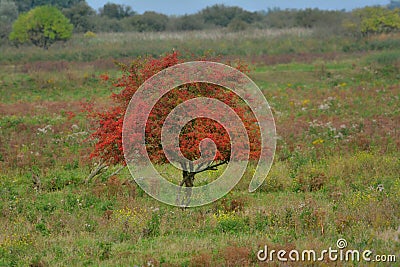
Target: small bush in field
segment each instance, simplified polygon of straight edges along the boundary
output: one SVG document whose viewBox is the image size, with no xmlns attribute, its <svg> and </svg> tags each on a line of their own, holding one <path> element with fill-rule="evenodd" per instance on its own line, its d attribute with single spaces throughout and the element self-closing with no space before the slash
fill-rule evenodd
<svg viewBox="0 0 400 267">
<path fill-rule="evenodd" d="M 153 212 L 153 213 L 149 221 L 148 221 L 146 226 L 143 230 L 143 236 L 146 237 L 156 237 L 160 235 L 161 213 L 160 215 L 158 212 Z"/>
<path fill-rule="evenodd" d="M 225 212 L 221 210 L 220 209 L 217 213 L 213 215 L 214 218 L 217 222 L 217 230 L 218 230 L 225 233 L 239 233 L 244 231 L 247 227 L 247 223 L 244 218 L 240 217 L 235 211 L 229 212 Z"/>
<path fill-rule="evenodd" d="M 24 13 L 20 15 L 13 25 L 13 29 L 10 35 L 10 40 L 16 43 L 31 43 L 39 47 L 46 49 L 57 41 L 68 40 L 72 35 L 73 26 L 65 16 L 56 7 L 50 6 L 40 6 L 31 10 L 27 13 Z"/>
<path fill-rule="evenodd" d="M 85 33 L 84 36 L 86 38 L 95 38 L 97 36 L 96 33 L 92 32 L 93 31 L 89 31 Z"/>
</svg>

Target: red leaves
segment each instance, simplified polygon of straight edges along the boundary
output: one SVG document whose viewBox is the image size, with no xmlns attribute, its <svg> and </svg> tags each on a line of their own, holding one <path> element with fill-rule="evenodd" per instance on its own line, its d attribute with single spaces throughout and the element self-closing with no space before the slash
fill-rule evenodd
<svg viewBox="0 0 400 267">
<path fill-rule="evenodd" d="M 69 120 L 73 119 L 76 115 L 74 112 L 70 111 L 67 111 L 65 112 L 67 116 L 68 121 Z"/>
<path fill-rule="evenodd" d="M 109 78 L 108 74 L 104 73 L 106 74 L 101 74 L 100 77 L 101 80 L 105 82 L 106 82 L 110 79 Z"/>
<path fill-rule="evenodd" d="M 118 93 L 113 93 L 114 106 L 102 113 L 97 113 L 88 107 L 89 117 L 94 117 L 97 127 L 91 137 L 96 143 L 91 157 L 100 157 L 111 163 L 124 163 L 122 147 L 122 125 L 127 107 L 133 95 L 147 79 L 162 70 L 182 62 L 179 58 L 177 51 L 157 59 L 153 58 L 137 59 L 129 66 L 121 65 L 124 74 L 112 86 L 123 89 Z M 161 98 L 153 108 L 148 118 L 145 131 L 146 135 L 145 139 L 147 150 L 151 160 L 156 163 L 164 163 L 168 162 L 161 146 L 161 131 L 166 118 L 176 106 L 186 101 L 200 96 L 218 99 L 233 109 L 245 125 L 250 140 L 251 158 L 258 158 L 260 146 L 260 135 L 258 126 L 254 117 L 250 110 L 238 96 L 231 91 L 212 84 L 196 83 L 175 88 Z M 211 138 L 215 143 L 218 150 L 214 160 L 229 160 L 231 149 L 230 138 L 224 127 L 211 119 L 199 118 L 188 123 L 182 130 L 179 137 L 180 149 L 183 155 L 189 159 L 194 160 L 200 157 L 199 144 L 205 138 Z M 213 73 L 217 79 L 227 78 L 224 73 Z M 244 64 L 239 64 L 236 69 L 243 70 L 248 70 Z M 108 75 L 103 74 L 99 77 L 104 81 L 108 81 Z M 145 98 L 142 103 L 137 103 L 136 107 L 147 105 Z M 201 107 L 194 107 L 192 109 L 196 110 Z"/>
</svg>

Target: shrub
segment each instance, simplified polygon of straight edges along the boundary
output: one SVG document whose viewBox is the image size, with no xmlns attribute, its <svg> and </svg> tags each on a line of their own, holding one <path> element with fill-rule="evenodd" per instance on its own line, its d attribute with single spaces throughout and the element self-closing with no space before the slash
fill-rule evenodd
<svg viewBox="0 0 400 267">
<path fill-rule="evenodd" d="M 147 226 L 144 230 L 143 233 L 144 237 L 156 237 L 160 235 L 160 230 L 161 216 L 162 215 L 157 212 L 154 212 L 150 220 L 148 221 Z"/>
<path fill-rule="evenodd" d="M 213 216 L 217 222 L 217 230 L 218 230 L 225 233 L 238 233 L 246 230 L 248 224 L 245 219 L 240 217 L 235 211 L 229 212 L 225 212 L 221 210 L 219 210 L 216 215 L 215 213 Z"/>
<path fill-rule="evenodd" d="M 69 21 L 57 8 L 50 6 L 40 6 L 26 13 L 21 14 L 15 22 L 11 33 L 9 37 L 11 41 L 15 42 L 16 44 L 31 43 L 42 48 L 46 49 L 54 43 L 54 42 L 62 40 L 68 40 L 72 35 L 73 26 Z"/>
<path fill-rule="evenodd" d="M 89 31 L 85 33 L 84 36 L 86 38 L 95 38 L 97 36 L 94 32 L 90 31 Z"/>
</svg>

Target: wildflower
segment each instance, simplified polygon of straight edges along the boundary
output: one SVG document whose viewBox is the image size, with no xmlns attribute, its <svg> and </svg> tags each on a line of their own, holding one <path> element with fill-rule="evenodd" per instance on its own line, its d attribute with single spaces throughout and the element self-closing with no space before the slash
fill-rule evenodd
<svg viewBox="0 0 400 267">
<path fill-rule="evenodd" d="M 51 125 L 48 125 L 43 128 L 39 128 L 37 129 L 39 133 L 43 133 L 43 134 L 48 132 L 48 130 L 51 130 L 52 131 Z"/>
<path fill-rule="evenodd" d="M 326 110 L 330 108 L 329 106 L 330 105 L 326 103 L 324 104 L 319 105 L 318 109 L 319 108 L 321 110 Z"/>
<path fill-rule="evenodd" d="M 108 74 L 101 74 L 100 77 L 100 79 L 104 81 L 108 81 L 109 79 L 109 78 Z"/>
<path fill-rule="evenodd" d="M 340 131 L 338 134 L 333 137 L 336 139 L 342 139 L 343 137 L 343 135 Z"/>
<path fill-rule="evenodd" d="M 324 143 L 324 140 L 320 138 L 317 139 L 312 142 L 313 145 L 318 145 Z"/>
<path fill-rule="evenodd" d="M 302 106 L 307 106 L 310 102 L 310 100 L 308 99 L 306 99 L 302 101 Z"/>
<path fill-rule="evenodd" d="M 73 119 L 76 115 L 75 113 L 71 111 L 68 111 L 64 113 L 67 115 L 67 119 L 69 120 Z"/>
<path fill-rule="evenodd" d="M 379 184 L 377 187 L 377 191 L 381 192 L 385 189 L 384 188 L 383 184 Z"/>
</svg>

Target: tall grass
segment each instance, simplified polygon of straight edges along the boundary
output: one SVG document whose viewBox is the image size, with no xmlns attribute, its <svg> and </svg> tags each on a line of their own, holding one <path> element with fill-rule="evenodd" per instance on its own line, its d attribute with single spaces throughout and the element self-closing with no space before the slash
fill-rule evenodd
<svg viewBox="0 0 400 267">
<path fill-rule="evenodd" d="M 352 41 L 344 38 L 331 37 L 327 40 L 323 40 L 318 36 L 314 35 L 312 30 L 308 29 L 294 28 L 296 29 L 268 30 L 252 30 L 234 33 L 221 30 L 195 31 L 189 32 L 141 33 L 101 33 L 93 37 L 86 37 L 82 35 L 74 35 L 70 41 L 63 43 L 58 43 L 46 50 L 26 45 L 19 48 L 8 46 L 3 46 L 0 56 L 0 62 L 12 64 L 39 61 L 57 61 L 61 60 L 85 62 L 107 58 L 121 58 L 142 56 L 146 54 L 159 55 L 174 49 L 197 55 L 202 55 L 208 51 L 212 51 L 215 55 L 238 56 L 285 54 L 290 53 L 317 53 L 341 51 L 342 47 Z"/>
</svg>

